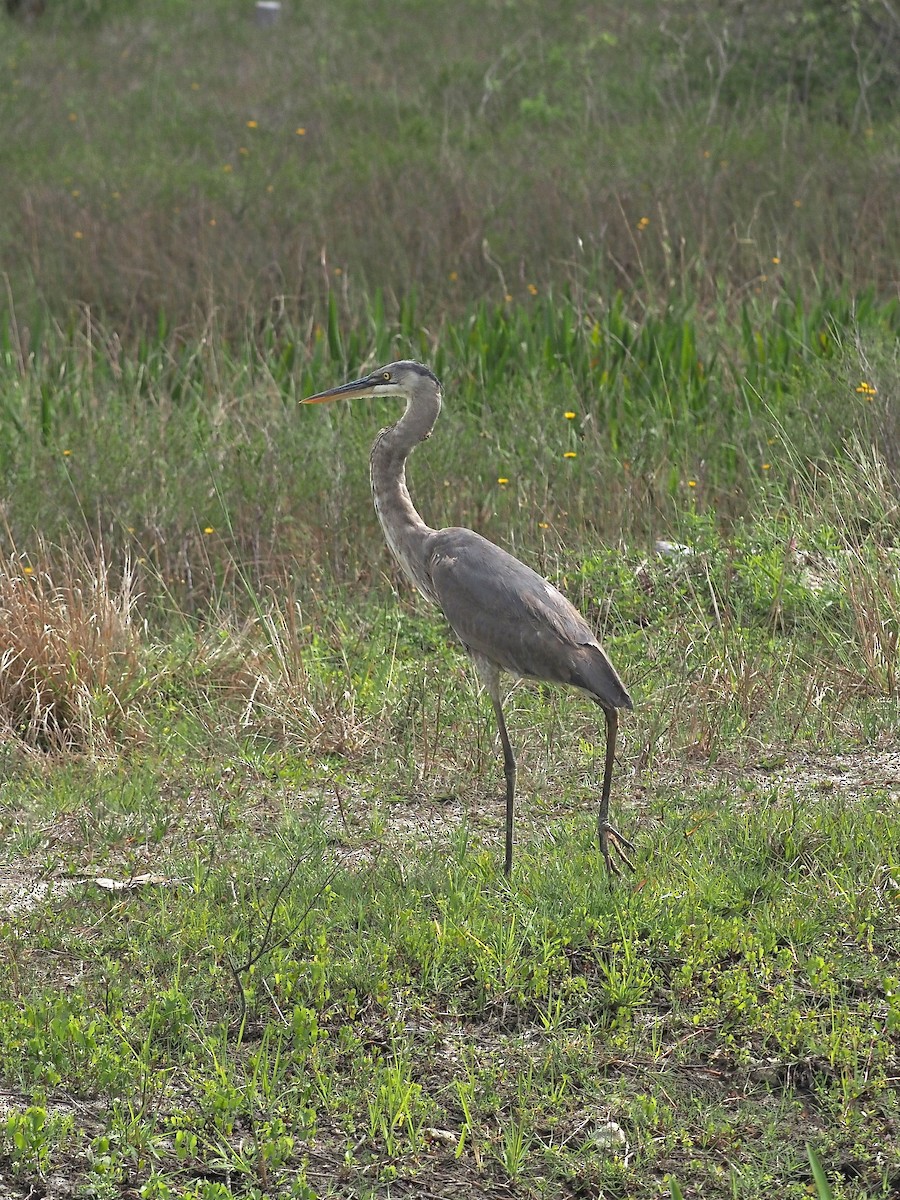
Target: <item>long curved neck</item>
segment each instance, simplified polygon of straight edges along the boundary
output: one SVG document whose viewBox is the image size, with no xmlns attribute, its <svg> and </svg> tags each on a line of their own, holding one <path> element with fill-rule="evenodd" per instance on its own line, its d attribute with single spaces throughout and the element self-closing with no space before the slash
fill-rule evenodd
<svg viewBox="0 0 900 1200">
<path fill-rule="evenodd" d="M 409 398 L 405 412 L 397 423 L 381 431 L 374 442 L 370 456 L 370 477 L 375 509 L 389 548 L 408 578 L 427 598 L 434 600 L 424 563 L 424 541 L 432 531 L 414 507 L 406 482 L 405 465 L 410 452 L 430 435 L 441 409 L 440 392 L 436 389 L 428 394 L 417 392 Z"/>
</svg>

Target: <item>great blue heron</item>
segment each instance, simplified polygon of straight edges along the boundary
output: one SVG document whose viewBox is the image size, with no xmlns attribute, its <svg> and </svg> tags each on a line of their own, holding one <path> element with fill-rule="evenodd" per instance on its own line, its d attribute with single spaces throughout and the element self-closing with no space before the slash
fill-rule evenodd
<svg viewBox="0 0 900 1200">
<path fill-rule="evenodd" d="M 442 386 L 430 369 L 414 361 L 393 362 L 351 382 L 306 398 L 303 404 L 383 395 L 405 399 L 406 409 L 398 422 L 377 434 L 370 456 L 370 475 L 374 504 L 388 547 L 413 585 L 441 610 L 472 659 L 493 704 L 503 750 L 506 787 L 506 832 L 505 873 L 511 873 L 516 767 L 502 708 L 500 673 L 573 687 L 603 708 L 606 725 L 606 755 L 598 822 L 599 844 L 609 873 L 621 873 L 610 854 L 610 844 L 628 867 L 635 870 L 625 851 L 635 847 L 609 823 L 608 815 L 617 728 L 617 709 L 632 709 L 631 698 L 594 633 L 575 607 L 551 584 L 519 560 L 475 532 L 465 528 L 430 529 L 412 504 L 405 477 L 406 460 L 413 449 L 430 436 L 442 406 Z"/>
</svg>

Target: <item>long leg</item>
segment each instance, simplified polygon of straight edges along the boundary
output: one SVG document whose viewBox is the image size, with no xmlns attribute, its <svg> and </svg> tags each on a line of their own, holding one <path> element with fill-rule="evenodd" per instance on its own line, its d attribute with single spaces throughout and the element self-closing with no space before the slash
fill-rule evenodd
<svg viewBox="0 0 900 1200">
<path fill-rule="evenodd" d="M 614 875 L 621 874 L 618 866 L 611 857 L 609 848 L 611 843 L 616 852 L 627 867 L 634 871 L 635 867 L 622 847 L 633 852 L 635 848 L 633 844 L 613 827 L 608 821 L 609 805 L 615 755 L 615 747 L 618 721 L 616 708 L 604 708 L 606 727 L 606 751 L 603 783 L 600 807 L 598 815 L 598 839 L 608 872 Z"/>
<path fill-rule="evenodd" d="M 491 694 L 504 756 L 504 771 L 506 783 L 506 834 L 504 872 L 509 877 L 512 867 L 514 806 L 516 782 L 516 760 L 509 740 L 498 689 Z"/>
</svg>

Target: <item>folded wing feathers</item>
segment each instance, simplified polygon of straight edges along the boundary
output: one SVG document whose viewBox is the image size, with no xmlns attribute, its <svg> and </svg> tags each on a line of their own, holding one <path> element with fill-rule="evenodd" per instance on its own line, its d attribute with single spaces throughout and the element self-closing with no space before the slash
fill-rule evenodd
<svg viewBox="0 0 900 1200">
<path fill-rule="evenodd" d="M 555 587 L 522 563 L 492 543 L 467 529 L 444 529 L 433 534 L 426 551 L 426 565 L 435 595 L 448 621 L 467 649 L 487 658 L 511 674 L 579 688 L 606 706 L 631 708 L 631 700 L 618 675 L 584 618 Z"/>
</svg>

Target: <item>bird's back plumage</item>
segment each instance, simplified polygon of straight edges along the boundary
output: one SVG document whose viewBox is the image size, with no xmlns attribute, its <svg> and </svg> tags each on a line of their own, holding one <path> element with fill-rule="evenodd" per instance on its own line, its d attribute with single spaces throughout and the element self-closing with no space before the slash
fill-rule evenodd
<svg viewBox="0 0 900 1200">
<path fill-rule="evenodd" d="M 574 606 L 548 581 L 510 554 L 473 531 L 463 528 L 449 528 L 429 533 L 424 550 L 424 560 L 434 596 L 452 628 L 468 650 L 512 674 L 577 688 L 605 707 L 632 708 L 629 694 L 589 625 Z"/>
</svg>

